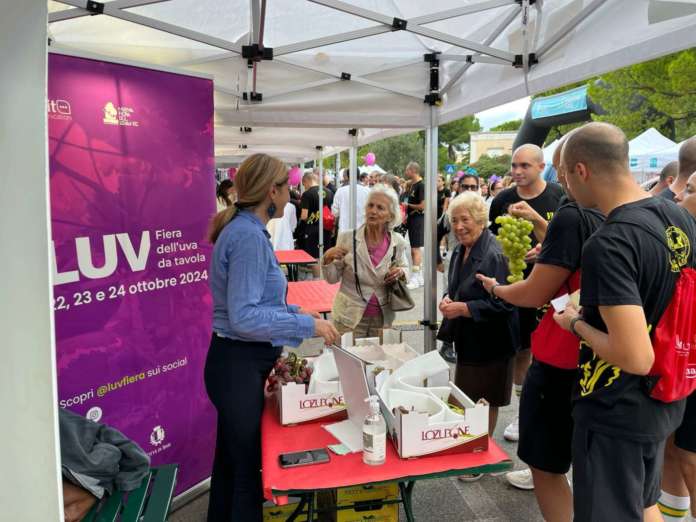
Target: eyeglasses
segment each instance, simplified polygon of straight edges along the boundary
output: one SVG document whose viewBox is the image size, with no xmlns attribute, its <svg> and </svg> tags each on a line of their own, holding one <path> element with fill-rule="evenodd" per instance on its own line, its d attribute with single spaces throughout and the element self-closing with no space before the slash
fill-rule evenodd
<svg viewBox="0 0 696 522">
<path fill-rule="evenodd" d="M 474 185 L 464 184 L 460 184 L 460 188 L 465 191 L 475 191 L 479 189 L 478 185 L 472 184 Z"/>
</svg>

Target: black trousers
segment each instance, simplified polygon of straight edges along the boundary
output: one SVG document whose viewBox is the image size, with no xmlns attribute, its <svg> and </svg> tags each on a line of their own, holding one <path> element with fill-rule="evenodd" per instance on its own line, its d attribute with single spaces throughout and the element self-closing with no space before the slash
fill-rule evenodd
<svg viewBox="0 0 696 522">
<path fill-rule="evenodd" d="M 262 503 L 260 422 L 264 403 L 264 384 L 282 348 L 266 343 L 254 343 L 237 341 L 219 337 L 213 334 L 206 361 L 204 377 L 207 392 L 218 413 L 216 447 L 213 467 L 207 521 L 212 522 L 260 522 L 262 518 Z"/>
</svg>

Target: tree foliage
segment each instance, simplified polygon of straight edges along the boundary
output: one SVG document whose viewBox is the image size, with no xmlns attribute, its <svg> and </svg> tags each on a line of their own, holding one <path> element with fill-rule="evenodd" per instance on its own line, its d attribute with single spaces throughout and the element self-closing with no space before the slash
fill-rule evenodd
<svg viewBox="0 0 696 522">
<path fill-rule="evenodd" d="M 490 131 L 518 131 L 522 124 L 522 119 L 517 119 L 515 120 L 511 120 L 500 124 L 491 128 Z"/>
<path fill-rule="evenodd" d="M 511 155 L 504 155 L 492 157 L 485 155 L 481 155 L 476 163 L 472 164 L 472 167 L 476 169 L 479 177 L 487 179 L 494 174 L 501 177 L 507 174 L 510 169 Z"/>
<path fill-rule="evenodd" d="M 606 111 L 606 115 L 596 116 L 595 120 L 610 122 L 622 128 L 630 140 L 650 127 L 654 127 L 672 140 L 681 141 L 696 134 L 696 49 L 693 48 L 667 56 L 621 69 L 601 76 L 600 81 L 590 85 L 589 91 L 590 97 Z"/>
<path fill-rule="evenodd" d="M 424 160 L 425 156 L 424 143 L 419 132 L 415 132 L 388 138 L 360 147 L 358 151 L 358 165 L 362 164 L 361 158 L 368 152 L 371 151 L 376 155 L 376 161 L 379 166 L 386 171 L 399 176 L 403 175 L 406 165 L 411 161 L 415 161 L 419 163 L 424 171 Z"/>
</svg>

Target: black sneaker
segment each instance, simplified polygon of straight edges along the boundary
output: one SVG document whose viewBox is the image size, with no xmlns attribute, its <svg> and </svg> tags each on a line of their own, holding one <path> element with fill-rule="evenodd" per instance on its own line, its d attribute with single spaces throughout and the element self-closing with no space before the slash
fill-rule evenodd
<svg viewBox="0 0 696 522">
<path fill-rule="evenodd" d="M 456 352 L 454 348 L 453 343 L 449 342 L 443 342 L 441 349 L 438 351 L 444 360 L 450 363 L 456 363 Z"/>
</svg>

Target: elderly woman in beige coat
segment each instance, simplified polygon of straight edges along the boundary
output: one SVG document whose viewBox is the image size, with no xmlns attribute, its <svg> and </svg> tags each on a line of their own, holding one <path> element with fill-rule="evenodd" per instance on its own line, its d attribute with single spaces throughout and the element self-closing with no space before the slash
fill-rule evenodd
<svg viewBox="0 0 696 522">
<path fill-rule="evenodd" d="M 408 279 L 407 243 L 401 235 L 392 230 L 402 222 L 398 198 L 394 190 L 383 185 L 375 185 L 371 190 L 365 207 L 366 217 L 365 224 L 356 230 L 349 230 L 339 234 L 336 246 L 326 251 L 321 261 L 323 277 L 330 283 L 342 282 L 333 304 L 332 319 L 340 333 L 353 331 L 355 338 L 378 336 L 380 329 L 391 326 L 395 315 L 389 304 L 389 286 L 399 278 Z"/>
</svg>

